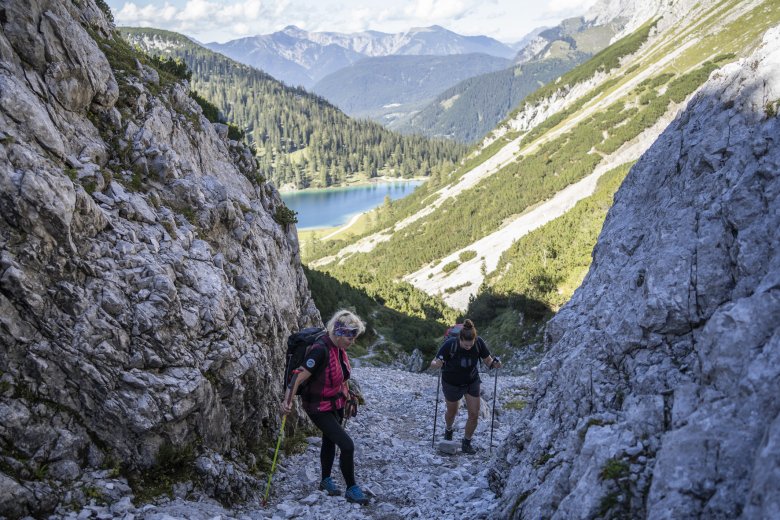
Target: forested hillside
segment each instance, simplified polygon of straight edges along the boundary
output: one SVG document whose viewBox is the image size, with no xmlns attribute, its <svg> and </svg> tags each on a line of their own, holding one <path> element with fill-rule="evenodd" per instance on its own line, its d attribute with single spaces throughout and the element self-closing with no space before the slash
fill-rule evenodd
<svg viewBox="0 0 780 520">
<path fill-rule="evenodd" d="M 311 257 L 309 265 L 366 288 L 401 279 L 449 303 L 456 294 L 471 294 L 473 299 L 462 306 L 465 313 L 479 316 L 482 327 L 493 331 L 494 337 L 515 345 L 533 341 L 538 325 L 522 333 L 529 321 L 546 319 L 568 300 L 589 267 L 591 250 L 614 192 L 627 168 L 613 169 L 636 160 L 712 73 L 752 50 L 765 30 L 780 21 L 777 0 L 746 2 L 733 1 L 697 3 L 689 12 L 673 12 L 651 20 L 553 83 L 528 96 L 511 117 L 516 119 L 546 116 L 523 132 L 509 119 L 504 134 L 472 156 L 453 174 L 436 176 L 408 198 L 381 208 L 369 219 L 373 224 L 364 235 L 346 242 L 320 245 Z M 552 206 L 559 193 L 586 182 L 592 183 L 605 174 L 596 194 L 530 235 L 512 235 L 510 225 L 538 208 Z M 492 239 L 496 250 L 485 251 L 473 244 Z"/>
<path fill-rule="evenodd" d="M 256 148 L 261 168 L 279 186 L 291 185 L 298 188 L 330 186 L 382 176 L 401 177 L 424 176 L 438 170 L 449 171 L 466 149 L 461 145 L 442 140 L 432 140 L 415 136 L 401 136 L 385 129 L 376 123 L 351 119 L 327 101 L 300 88 L 287 87 L 261 71 L 248 67 L 198 45 L 184 36 L 163 30 L 140 28 L 122 28 L 123 36 L 149 54 L 180 58 L 192 72 L 191 88 L 203 98 L 218 107 L 226 119 L 235 123 L 244 131 L 247 141 Z"/>
<path fill-rule="evenodd" d="M 540 87 L 586 60 L 590 55 L 576 52 L 566 57 L 545 59 L 466 79 L 438 95 L 435 100 L 410 118 L 391 124 L 390 128 L 406 133 L 418 133 L 435 137 L 442 137 L 465 143 L 475 143 L 496 126 L 522 99 Z"/>
<path fill-rule="evenodd" d="M 467 78 L 504 69 L 511 64 L 510 60 L 483 54 L 461 54 L 427 56 L 405 55 L 368 58 L 330 74 L 315 84 L 312 90 L 325 98 L 353 117 L 365 117 L 386 124 L 417 111 L 430 102 L 444 90 Z"/>
<path fill-rule="evenodd" d="M 476 142 L 495 127 L 524 98 L 541 87 L 582 63 L 609 44 L 610 38 L 618 32 L 621 26 L 617 22 L 596 26 L 587 25 L 582 17 L 564 20 L 559 26 L 542 31 L 529 46 L 533 49 L 539 48 L 537 53 L 519 64 L 506 69 L 469 78 L 441 93 L 434 101 L 412 117 L 390 125 L 390 128 L 409 133 L 418 133 L 430 136 L 445 137 L 468 143 Z"/>
<path fill-rule="evenodd" d="M 358 273 L 336 277 L 329 273 L 311 269 L 304 269 L 315 304 L 322 315 L 327 316 L 346 306 L 354 309 L 366 322 L 369 332 L 365 338 L 361 338 L 353 355 L 359 356 L 363 354 L 368 342 L 379 342 L 375 361 L 389 362 L 401 354 L 400 350 L 411 351 L 418 348 L 427 358 L 434 355 L 438 340 L 445 330 L 444 323 L 454 323 L 458 316 L 457 311 L 449 308 L 439 300 L 408 284 L 396 284 L 388 280 L 362 276 Z"/>
</svg>

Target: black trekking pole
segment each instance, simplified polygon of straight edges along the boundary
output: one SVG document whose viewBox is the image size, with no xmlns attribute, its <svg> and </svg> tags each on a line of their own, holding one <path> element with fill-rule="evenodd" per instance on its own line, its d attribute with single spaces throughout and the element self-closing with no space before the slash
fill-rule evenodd
<svg viewBox="0 0 780 520">
<path fill-rule="evenodd" d="M 492 446 L 494 425 L 494 421 L 495 411 L 497 396 L 497 383 L 498 369 L 497 367 L 494 379 L 494 390 L 492 411 L 491 418 L 490 444 L 489 452 L 492 453 Z"/>
<path fill-rule="evenodd" d="M 438 413 L 439 391 L 441 382 L 441 371 L 437 378 L 436 402 L 435 408 L 434 423 L 432 441 L 432 449 L 435 448 L 435 441 L 436 429 Z"/>
</svg>

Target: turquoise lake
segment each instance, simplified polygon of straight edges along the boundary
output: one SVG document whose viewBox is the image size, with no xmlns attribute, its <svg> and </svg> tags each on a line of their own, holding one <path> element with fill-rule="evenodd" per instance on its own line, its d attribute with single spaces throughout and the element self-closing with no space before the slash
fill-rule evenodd
<svg viewBox="0 0 780 520">
<path fill-rule="evenodd" d="M 353 216 L 370 210 L 382 204 L 386 196 L 396 200 L 411 194 L 414 189 L 424 181 L 393 181 L 353 187 L 323 189 L 281 193 L 281 197 L 287 206 L 298 213 L 298 222 L 297 226 L 298 230 L 340 226 L 345 225 Z"/>
</svg>

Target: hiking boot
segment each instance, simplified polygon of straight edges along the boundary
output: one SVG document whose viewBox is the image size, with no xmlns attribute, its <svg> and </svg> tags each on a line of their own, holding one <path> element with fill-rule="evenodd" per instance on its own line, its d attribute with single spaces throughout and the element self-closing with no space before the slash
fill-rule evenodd
<svg viewBox="0 0 780 520">
<path fill-rule="evenodd" d="M 369 500 L 358 485 L 353 485 L 346 490 L 345 497 L 348 502 L 356 503 L 362 505 L 368 504 Z"/>
<path fill-rule="evenodd" d="M 476 453 L 476 449 L 471 445 L 471 440 L 464 438 L 463 437 L 461 449 L 463 453 L 468 454 L 474 454 Z"/>
<path fill-rule="evenodd" d="M 453 438 L 453 430 L 451 429 L 445 429 L 444 436 L 444 440 L 451 441 Z"/>
<path fill-rule="evenodd" d="M 319 489 L 325 491 L 332 496 L 336 496 L 340 494 L 340 490 L 331 477 L 326 477 L 320 482 Z"/>
</svg>

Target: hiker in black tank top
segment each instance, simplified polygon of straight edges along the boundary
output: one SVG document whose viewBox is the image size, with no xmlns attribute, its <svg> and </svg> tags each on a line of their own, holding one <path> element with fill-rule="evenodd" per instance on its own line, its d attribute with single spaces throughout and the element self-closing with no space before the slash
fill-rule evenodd
<svg viewBox="0 0 780 520">
<path fill-rule="evenodd" d="M 490 368 L 499 368 L 502 363 L 491 355 L 484 340 L 478 336 L 472 320 L 466 319 L 457 338 L 451 338 L 443 343 L 430 366 L 435 369 L 443 366 L 441 377 L 442 388 L 446 403 L 445 418 L 445 440 L 452 440 L 454 422 L 459 406 L 460 400 L 465 397 L 468 415 L 461 447 L 463 452 L 471 454 L 477 452 L 471 445 L 472 436 L 477 427 L 480 405 L 480 380 L 478 366 L 480 360 Z"/>
</svg>

